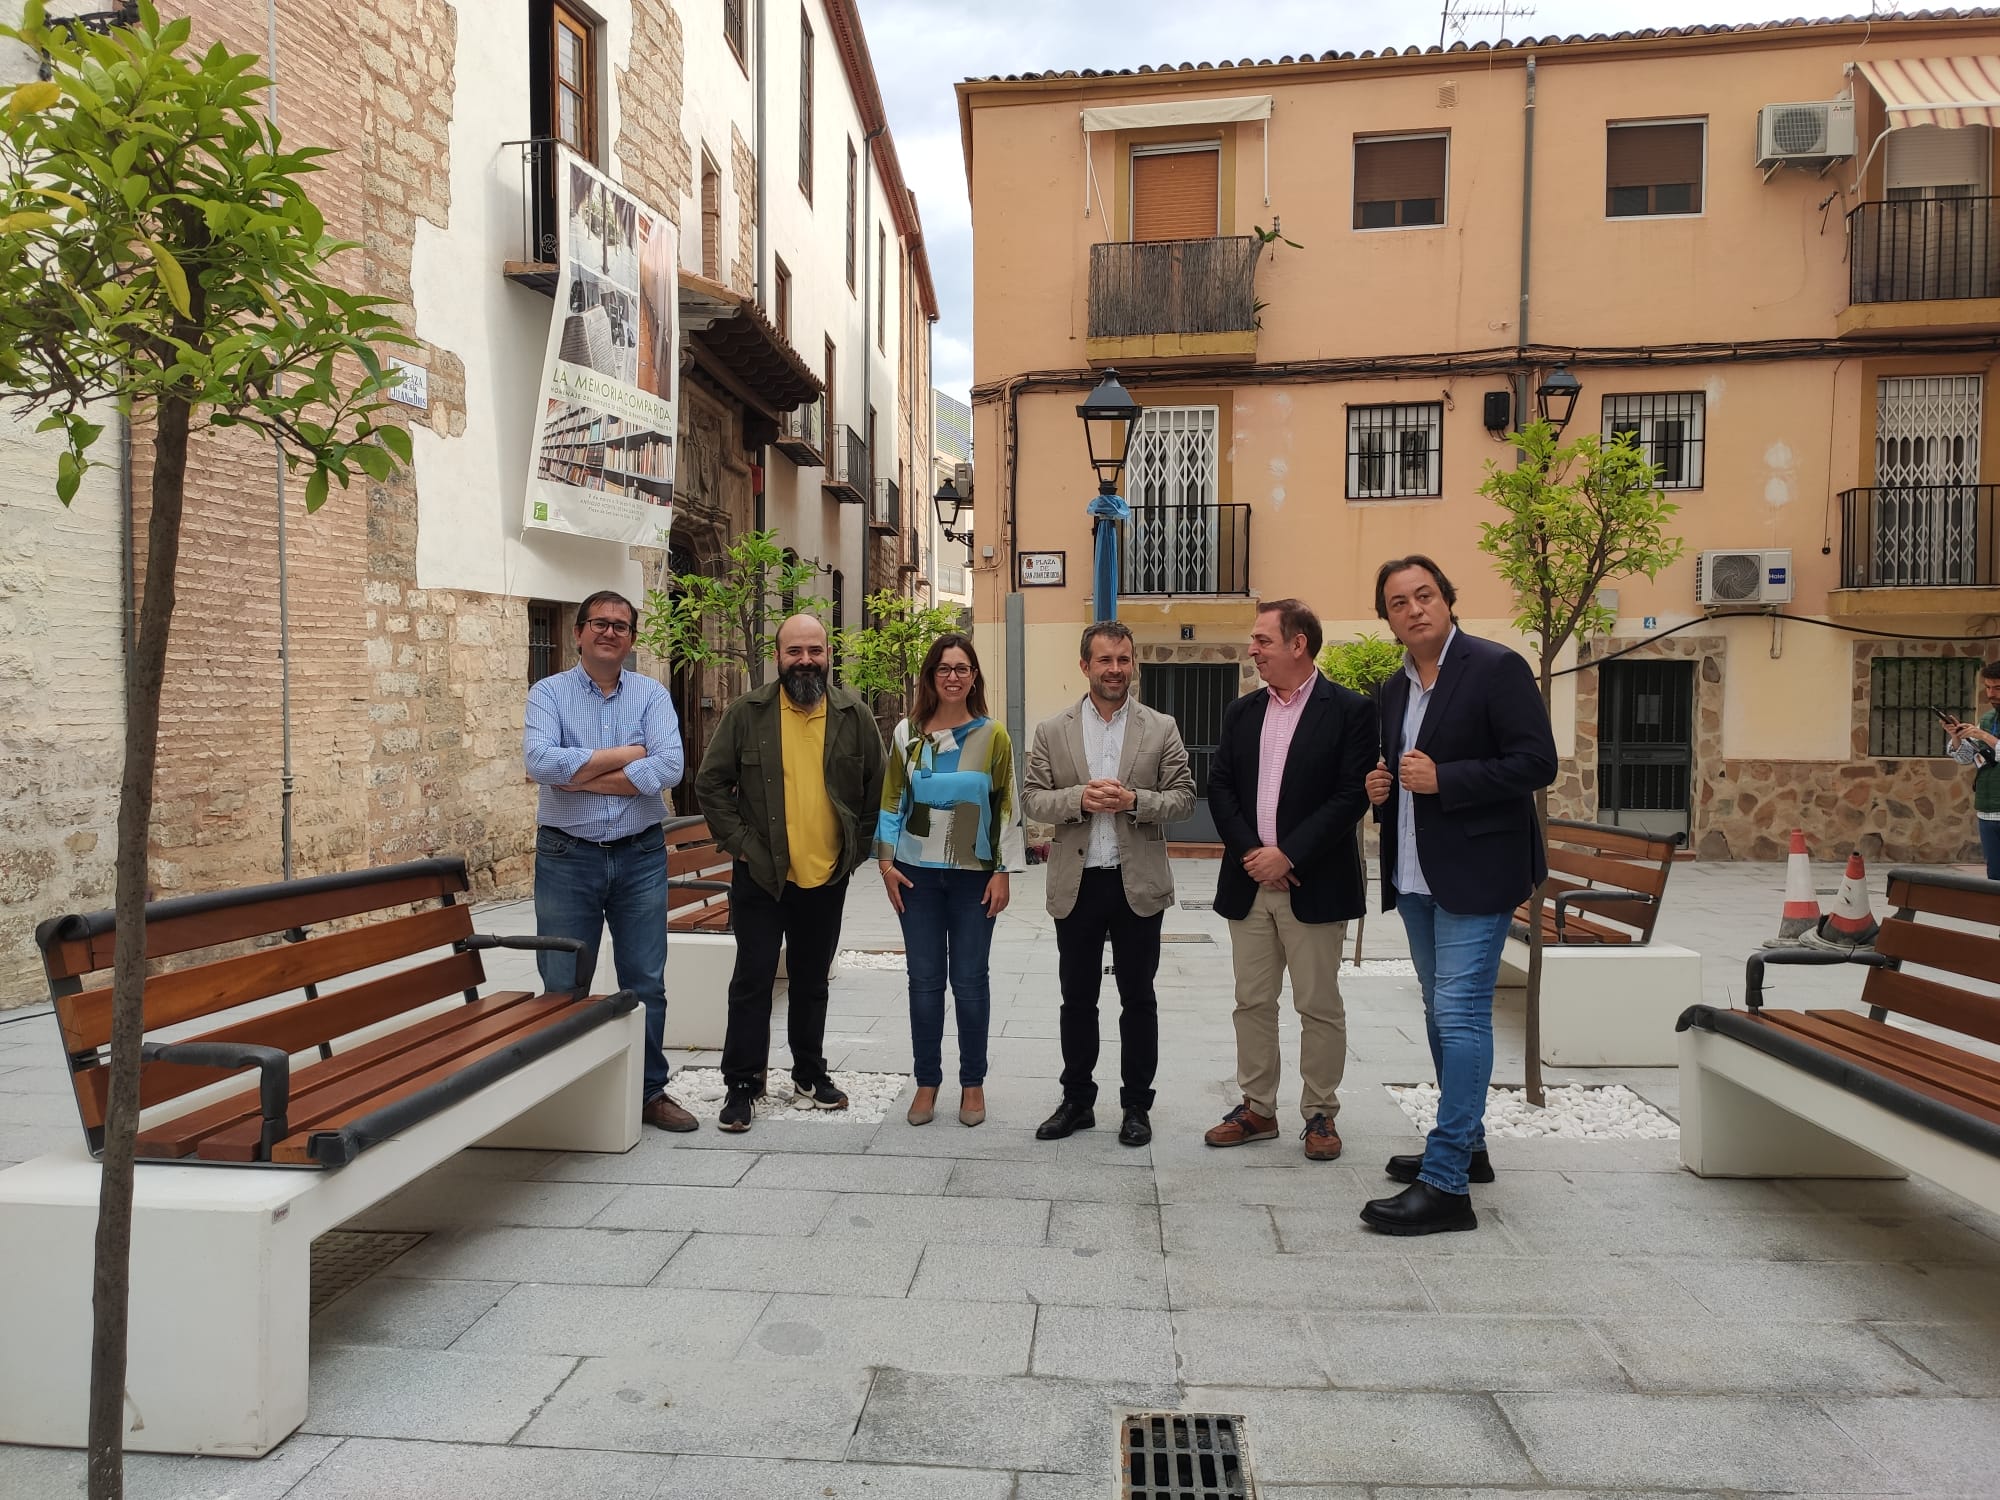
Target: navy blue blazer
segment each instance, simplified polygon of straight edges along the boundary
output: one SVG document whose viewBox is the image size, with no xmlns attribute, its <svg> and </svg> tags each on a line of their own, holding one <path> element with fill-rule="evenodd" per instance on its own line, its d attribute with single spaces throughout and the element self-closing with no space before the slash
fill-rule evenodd
<svg viewBox="0 0 2000 1500">
<path fill-rule="evenodd" d="M 1377 724 L 1369 699 L 1317 675 L 1289 746 L 1276 812 L 1278 847 L 1292 861 L 1298 884 L 1291 889 L 1291 911 L 1303 923 L 1329 923 L 1353 919 L 1365 913 L 1365 882 L 1355 830 L 1368 807 L 1364 780 L 1377 759 Z M 1208 808 L 1225 847 L 1213 909 L 1229 921 L 1248 917 L 1258 887 L 1241 866 L 1242 856 L 1261 845 L 1256 829 L 1262 727 L 1270 696 L 1263 686 L 1227 706 L 1208 780 Z"/>
<path fill-rule="evenodd" d="M 1417 848 L 1425 880 L 1439 907 L 1463 915 L 1509 912 L 1525 901 L 1547 873 L 1543 839 L 1535 815 L 1533 793 L 1553 783 L 1559 767 L 1552 732 L 1533 673 L 1521 655 L 1497 643 L 1460 631 L 1448 646 L 1415 746 L 1437 763 L 1438 793 L 1413 795 Z M 1400 670 L 1377 690 L 1382 752 L 1394 783 L 1388 800 L 1374 812 L 1381 829 L 1382 904 L 1385 911 L 1394 905 L 1403 725 L 1411 688 L 1409 677 Z"/>
</svg>

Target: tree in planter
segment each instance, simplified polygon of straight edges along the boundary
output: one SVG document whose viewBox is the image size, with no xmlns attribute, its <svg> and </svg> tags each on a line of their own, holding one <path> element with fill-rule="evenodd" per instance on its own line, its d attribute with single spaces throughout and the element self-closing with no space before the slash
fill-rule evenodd
<svg viewBox="0 0 2000 1500">
<path fill-rule="evenodd" d="M 1634 434 L 1621 433 L 1608 445 L 1592 432 L 1563 447 L 1553 426 L 1540 420 L 1510 436 L 1520 453 L 1520 464 L 1510 469 L 1489 461 L 1479 492 L 1500 507 L 1502 520 L 1481 523 L 1480 549 L 1491 557 L 1517 608 L 1513 626 L 1535 644 L 1539 685 L 1545 712 L 1552 708 L 1554 663 L 1569 642 L 1609 630 L 1615 613 L 1599 601 L 1599 589 L 1611 580 L 1632 575 L 1652 579 L 1681 556 L 1685 544 L 1666 529 L 1679 507 L 1665 499 L 1658 485 L 1659 470 L 1647 459 Z M 1525 1085 L 1531 1104 L 1545 1104 L 1540 1055 L 1540 987 L 1543 962 L 1542 891 L 1539 886 L 1530 898 Z M 1547 825 L 1547 790 L 1535 795 L 1538 820 Z"/>
<path fill-rule="evenodd" d="M 126 684 L 124 761 L 117 823 L 113 1029 L 94 1271 L 88 1486 L 93 1500 L 121 1495 L 134 1144 L 139 1098 L 148 848 L 162 688 L 172 618 L 190 436 L 200 428 L 247 427 L 275 441 L 289 468 L 306 470 L 305 507 L 317 511 L 333 481 L 386 478 L 411 456 L 407 432 L 372 422 L 388 384 L 374 345 L 409 344 L 389 315 L 390 300 L 351 293 L 328 279 L 328 260 L 351 245 L 331 240 L 303 184 L 323 150 L 287 148 L 263 115 L 256 56 L 220 47 L 185 57 L 190 21 L 161 22 L 152 0 L 141 0 L 138 22 L 99 35 L 45 20 L 43 0 L 27 0 L 20 25 L 0 33 L 47 57 L 50 78 L 13 87 L 0 108 L 0 392 L 62 436 L 56 491 L 64 505 L 74 499 L 103 426 L 90 418 L 98 402 L 153 430 L 144 584 Z"/>
<path fill-rule="evenodd" d="M 869 595 L 865 604 L 875 624 L 841 630 L 836 645 L 842 661 L 842 678 L 849 688 L 871 700 L 878 695 L 894 695 L 909 703 L 918 672 L 932 643 L 942 634 L 959 627 L 960 612 L 957 606 L 925 605 L 890 589 Z"/>
<path fill-rule="evenodd" d="M 1331 681 L 1372 699 L 1380 685 L 1403 668 L 1404 648 L 1393 639 L 1386 639 L 1372 632 L 1363 632 L 1353 641 L 1326 643 L 1316 660 L 1318 671 Z M 1361 963 L 1367 915 L 1365 910 L 1355 925 L 1354 963 Z M 1365 844 L 1365 821 L 1356 828 L 1357 844 Z"/>
<path fill-rule="evenodd" d="M 638 643 L 665 660 L 708 668 L 740 668 L 754 687 L 761 686 L 774 649 L 772 633 L 787 615 L 798 612 L 815 613 L 826 610 L 827 600 L 807 592 L 822 572 L 818 562 L 792 557 L 779 543 L 776 528 L 744 533 L 724 551 L 725 566 L 719 577 L 690 572 L 671 576 L 668 588 L 648 590 Z"/>
</svg>

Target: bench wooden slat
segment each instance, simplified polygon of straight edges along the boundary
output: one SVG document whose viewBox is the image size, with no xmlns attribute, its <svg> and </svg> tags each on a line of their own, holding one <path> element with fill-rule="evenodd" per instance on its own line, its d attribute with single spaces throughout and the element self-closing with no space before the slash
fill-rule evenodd
<svg viewBox="0 0 2000 1500">
<path fill-rule="evenodd" d="M 294 1055 L 484 982 L 483 966 L 478 953 L 454 953 L 449 957 L 185 1039 L 272 1046 Z M 239 1071 L 151 1061 L 141 1071 L 141 1109 L 148 1108 L 231 1077 L 245 1076 Z M 102 1125 L 107 1107 L 109 1065 L 99 1064 L 75 1074 L 74 1080 L 86 1126 Z"/>
<path fill-rule="evenodd" d="M 1607 858 L 1563 846 L 1552 840 L 1545 851 L 1550 870 L 1593 882 L 1601 887 L 1628 890 L 1657 898 L 1667 882 L 1664 868 Z"/>
<path fill-rule="evenodd" d="M 144 998 L 145 1030 L 151 1031 L 421 952 L 472 934 L 472 908 L 463 904 L 435 909 L 148 978 Z M 111 1038 L 112 989 L 107 987 L 57 999 L 56 1010 L 67 1051 L 78 1054 L 103 1045 Z"/>
<path fill-rule="evenodd" d="M 1881 1008 L 1989 1042 L 2000 1042 L 2000 999 L 1978 995 L 1929 978 L 1885 970 L 1871 970 L 1861 996 L 1863 1005 Z"/>
<path fill-rule="evenodd" d="M 1899 872 L 1892 870 L 1887 889 L 1887 903 L 1892 909 L 1908 910 L 1969 921 L 1989 928 L 2000 927 L 2000 894 L 1966 890 L 1958 887 L 1911 879 Z"/>
<path fill-rule="evenodd" d="M 403 1027 L 393 1033 L 298 1069 L 293 1073 L 289 1111 L 307 1107 L 313 1091 L 335 1083 L 432 1036 L 445 1035 L 471 1018 L 497 1013 L 527 997 L 527 992 L 503 992 Z M 245 1073 L 246 1088 L 216 1101 L 142 1130 L 139 1138 L 144 1154 L 169 1157 L 190 1155 L 202 1139 L 260 1115 L 255 1073 Z"/>
<path fill-rule="evenodd" d="M 515 1023 L 501 1030 L 500 1025 L 463 1027 L 444 1042 L 398 1057 L 395 1071 L 402 1075 L 395 1083 L 387 1083 L 388 1070 L 366 1091 L 338 1110 L 320 1112 L 309 1127 L 297 1129 L 274 1147 L 271 1160 L 281 1164 L 311 1164 L 310 1139 L 317 1132 L 334 1130 L 436 1084 L 476 1062 L 516 1044 L 523 1037 L 558 1022 L 589 1001 L 559 994 L 527 998 L 507 1014 Z"/>
<path fill-rule="evenodd" d="M 1633 860 L 1663 864 L 1681 855 L 1681 848 L 1673 839 L 1618 826 L 1551 818 L 1544 824 L 1545 841 L 1549 843 L 1579 843 Z"/>
<path fill-rule="evenodd" d="M 1899 1027 L 1851 1012 L 1827 1010 L 1805 1012 L 1817 1020 L 1864 1036 L 1881 1037 L 1886 1043 L 1921 1058 L 1949 1064 L 2000 1086 L 2000 1060 L 1982 1056 Z"/>
<path fill-rule="evenodd" d="M 1915 1059 L 1912 1055 L 1877 1038 L 1866 1038 L 1849 1029 L 1829 1025 L 1804 1012 L 1759 1012 L 1765 1022 L 1804 1039 L 1823 1050 L 1843 1056 L 1875 1073 L 1963 1112 L 2000 1124 L 2000 1092 L 1964 1071 L 1942 1062 Z"/>
<path fill-rule="evenodd" d="M 1878 953 L 1924 967 L 1945 970 L 1978 980 L 1991 981 L 2000 978 L 2000 938 L 1950 928 L 1894 918 L 1882 923 L 1874 945 Z"/>
</svg>

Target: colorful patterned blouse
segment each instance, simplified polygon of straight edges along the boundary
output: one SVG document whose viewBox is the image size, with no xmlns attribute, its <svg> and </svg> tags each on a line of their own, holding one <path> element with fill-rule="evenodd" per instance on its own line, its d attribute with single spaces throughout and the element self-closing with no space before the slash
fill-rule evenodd
<svg viewBox="0 0 2000 1500">
<path fill-rule="evenodd" d="M 958 726 L 919 736 L 905 717 L 892 733 L 875 842 L 875 858 L 915 865 L 996 873 L 1022 871 L 1026 864 L 1020 808 L 1015 791 L 1011 744 L 1005 729 L 990 717 L 980 717 Z"/>
</svg>

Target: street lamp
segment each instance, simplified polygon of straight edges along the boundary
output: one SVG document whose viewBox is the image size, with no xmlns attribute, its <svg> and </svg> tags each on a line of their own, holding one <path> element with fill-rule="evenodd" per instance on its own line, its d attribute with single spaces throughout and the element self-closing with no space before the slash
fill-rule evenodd
<svg viewBox="0 0 2000 1500">
<path fill-rule="evenodd" d="M 933 497 L 936 514 L 943 536 L 948 540 L 964 544 L 970 552 L 975 536 L 969 527 L 963 531 L 953 530 L 963 512 L 971 502 L 957 492 L 953 478 L 947 477 Z"/>
<path fill-rule="evenodd" d="M 1536 389 L 1536 408 L 1538 417 L 1551 425 L 1558 437 L 1567 425 L 1582 389 L 1581 383 L 1561 364 L 1557 364 Z"/>
<path fill-rule="evenodd" d="M 1142 410 L 1119 382 L 1115 369 L 1106 368 L 1098 385 L 1076 409 L 1086 428 L 1087 451 L 1098 478 L 1100 495 L 1115 495 L 1128 455 L 1131 435 Z"/>
</svg>

